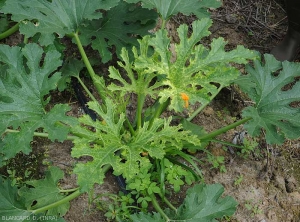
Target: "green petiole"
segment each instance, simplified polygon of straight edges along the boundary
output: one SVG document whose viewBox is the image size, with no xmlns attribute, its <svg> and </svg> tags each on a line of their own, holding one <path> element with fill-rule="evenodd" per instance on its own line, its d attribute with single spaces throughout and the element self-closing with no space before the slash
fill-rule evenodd
<svg viewBox="0 0 300 222">
<path fill-rule="evenodd" d="M 35 210 L 31 210 L 32 213 L 35 214 L 41 213 L 50 209 L 57 207 L 62 204 L 66 203 L 74 199 L 80 195 L 81 195 L 80 191 L 78 190 L 76 190 L 76 191 L 64 198 L 58 201 L 43 207 L 39 208 Z"/>
<path fill-rule="evenodd" d="M 141 94 L 139 94 L 138 97 L 137 108 L 136 115 L 137 125 L 137 129 L 141 128 L 142 126 L 142 112 L 145 100 L 145 95 Z"/>
<path fill-rule="evenodd" d="M 205 140 L 212 139 L 219 135 L 224 133 L 242 124 L 252 119 L 253 118 L 249 117 L 244 119 L 243 119 L 231 124 L 217 130 L 207 134 L 203 136 L 197 137 L 201 140 Z"/>
<path fill-rule="evenodd" d="M 154 208 L 162 215 L 165 220 L 166 221 L 170 221 L 170 220 L 167 215 L 166 215 L 162 209 L 159 205 L 159 204 L 156 199 L 155 195 L 153 193 L 151 194 L 152 195 L 148 194 L 151 199 L 151 201 L 153 205 Z"/>
<path fill-rule="evenodd" d="M 87 56 L 79 38 L 78 33 L 72 33 L 70 36 L 74 38 L 80 53 L 82 57 L 82 59 L 95 86 L 103 102 L 105 102 L 105 97 L 104 95 L 106 90 L 105 89 L 105 85 L 103 79 L 102 79 L 98 76 L 96 74 Z"/>
<path fill-rule="evenodd" d="M 19 23 L 16 24 L 4 32 L 0 34 L 0 40 L 1 40 L 11 35 L 17 31 L 19 30 Z"/>
<path fill-rule="evenodd" d="M 49 134 L 48 133 L 34 132 L 34 136 L 46 138 L 49 138 Z M 20 131 L 18 130 L 6 129 L 4 133 L 19 133 Z M 77 136 L 72 136 L 68 135 L 66 139 L 67 140 L 73 140 L 77 138 Z"/>
</svg>

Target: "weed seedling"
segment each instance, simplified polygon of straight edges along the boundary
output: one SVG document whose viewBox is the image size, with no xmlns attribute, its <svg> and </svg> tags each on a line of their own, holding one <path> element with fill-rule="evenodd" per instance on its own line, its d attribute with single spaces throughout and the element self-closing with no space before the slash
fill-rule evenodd
<svg viewBox="0 0 300 222">
<path fill-rule="evenodd" d="M 238 176 L 235 180 L 234 183 L 235 186 L 240 186 L 240 185 L 242 182 L 244 178 L 243 179 L 243 175 Z"/>
</svg>

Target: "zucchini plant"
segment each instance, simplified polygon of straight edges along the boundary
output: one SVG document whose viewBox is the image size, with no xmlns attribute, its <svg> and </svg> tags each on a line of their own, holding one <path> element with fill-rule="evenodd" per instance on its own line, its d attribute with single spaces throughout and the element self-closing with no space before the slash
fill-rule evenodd
<svg viewBox="0 0 300 222">
<path fill-rule="evenodd" d="M 222 38 L 214 39 L 208 47 L 202 44 L 201 39 L 210 35 L 209 28 L 213 22 L 207 17 L 207 7 L 219 7 L 220 1 L 198 0 L 173 0 L 169 1 L 157 0 L 98 1 L 84 0 L 63 1 L 59 0 L 9 0 L 2 6 L 1 12 L 9 15 L 17 24 L 26 41 L 36 39 L 38 43 L 26 43 L 23 47 L 0 45 L 0 132 L 1 136 L 0 165 L 4 165 L 19 152 L 26 154 L 31 152 L 30 144 L 34 137 L 45 137 L 53 141 L 71 140 L 74 144 L 71 154 L 73 158 L 92 157 L 89 161 L 77 163 L 72 171 L 77 177 L 78 186 L 68 190 L 59 189 L 58 183 L 64 174 L 56 167 L 50 167 L 44 179 L 27 181 L 19 187 L 11 185 L 11 181 L 3 177 L 0 182 L 0 215 L 4 220 L 23 221 L 49 220 L 53 217 L 62 222 L 71 200 L 86 192 L 91 193 L 95 184 L 102 184 L 108 170 L 112 169 L 114 175 L 121 175 L 125 178 L 128 191 L 135 197 L 139 213 L 133 210 L 115 215 L 114 219 L 121 221 L 182 221 L 188 219 L 192 221 L 211 221 L 234 213 L 237 203 L 232 197 L 221 197 L 224 189 L 220 184 L 208 185 L 203 182 L 198 160 L 184 150 L 204 151 L 208 142 L 217 136 L 243 123 L 251 135 L 257 136 L 261 130 L 265 130 L 267 143 L 282 143 L 285 138 L 298 138 L 300 133 L 299 108 L 289 104 L 299 101 L 299 83 L 294 84 L 291 90 L 282 91 L 282 87 L 293 81 L 298 74 L 299 64 L 278 61 L 268 54 L 262 64 L 259 54 L 240 46 L 230 51 L 225 51 L 226 41 Z M 256 104 L 243 110 L 244 118 L 232 124 L 209 133 L 191 122 L 215 97 L 222 89 L 234 82 L 239 85 Z M 65 90 L 71 77 L 77 79 L 89 97 L 88 105 L 97 115 L 96 122 L 87 114 L 77 118 L 66 115 L 70 108 L 67 104 L 51 105 L 50 92 L 58 89 Z M 165 26 L 169 18 L 180 12 L 188 15 L 192 13 L 200 18 L 192 23 L 191 35 L 187 25 L 181 25 L 177 30 L 180 41 L 172 44 Z M 113 56 L 110 49 L 115 48 L 119 59 L 116 66 L 110 66 L 106 77 L 96 73 L 91 61 L 85 50 L 87 44 L 99 53 L 102 63 L 110 61 Z M 60 51 L 58 38 L 71 38 L 81 54 L 81 60 L 65 58 Z M 195 185 L 188 190 L 184 202 L 177 208 L 168 200 L 170 193 L 179 191 L 183 184 Z M 134 119 L 127 115 L 128 95 L 133 95 L 137 102 Z M 151 9 L 156 9 L 162 21 L 161 27 L 154 35 L 146 35 L 155 23 L 156 13 Z M 85 67 L 97 92 L 92 93 L 82 79 L 82 71 Z M 254 67 L 247 65 L 247 75 L 241 75 L 239 70 L 231 64 L 248 64 L 253 59 Z M 181 118 L 180 125 L 174 121 L 181 112 L 188 112 L 189 118 Z M 157 212 L 147 213 L 149 202 Z M 173 111 L 174 115 L 161 115 L 167 110 Z M 189 165 L 180 162 L 179 158 L 184 159 Z M 152 101 L 151 105 L 145 105 L 146 100 Z M 272 74 L 279 71 L 278 76 Z M 171 43 L 175 50 L 171 50 Z"/>
</svg>

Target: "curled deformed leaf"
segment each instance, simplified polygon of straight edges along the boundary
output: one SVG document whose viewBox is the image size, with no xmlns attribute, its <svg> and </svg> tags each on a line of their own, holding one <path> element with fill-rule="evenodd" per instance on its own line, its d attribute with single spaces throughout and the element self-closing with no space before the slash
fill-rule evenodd
<svg viewBox="0 0 300 222">
<path fill-rule="evenodd" d="M 207 30 L 213 22 L 210 19 L 206 18 L 192 23 L 192 33 L 189 37 L 187 25 L 181 25 L 178 29 L 178 33 L 180 41 L 174 45 L 175 50 L 173 59 L 170 47 L 170 41 L 166 30 L 161 30 L 157 32 L 153 38 L 145 37 L 140 43 L 140 54 L 136 58 L 134 65 L 135 69 L 139 70 L 143 70 L 144 75 L 146 74 L 151 75 L 156 74 L 161 85 L 166 86 L 159 91 L 160 103 L 167 101 L 170 97 L 171 101 L 169 108 L 178 111 L 182 111 L 190 105 L 199 102 L 206 106 L 220 91 L 224 87 L 228 85 L 239 76 L 239 70 L 229 64 L 234 63 L 245 64 L 250 60 L 257 58 L 258 56 L 256 52 L 246 49 L 242 46 L 237 46 L 237 48 L 230 51 L 225 50 L 226 43 L 223 38 L 213 39 L 210 49 L 198 42 L 203 38 L 211 33 Z M 147 53 L 146 47 L 154 47 L 154 54 Z"/>
<path fill-rule="evenodd" d="M 87 191 L 92 188 L 95 183 L 102 184 L 105 176 L 105 166 L 109 165 L 114 169 L 114 174 L 118 175 L 122 174 L 127 179 L 131 179 L 139 173 L 141 166 L 150 162 L 148 157 L 161 159 L 165 156 L 165 148 L 172 147 L 179 150 L 183 148 L 183 143 L 188 142 L 196 145 L 200 145 L 200 141 L 194 135 L 190 135 L 188 131 L 182 131 L 182 126 L 170 126 L 171 119 L 155 119 L 151 127 L 149 126 L 149 122 L 145 122 L 143 126 L 133 135 L 128 132 L 122 130 L 123 124 L 125 120 L 125 115 L 116 112 L 117 108 L 113 101 L 107 98 L 106 101 L 107 109 L 106 111 L 98 104 L 94 102 L 88 102 L 89 107 L 97 113 L 102 120 L 94 122 L 91 118 L 85 115 L 79 119 L 83 126 L 73 128 L 72 132 L 83 137 L 74 140 L 74 147 L 72 150 L 72 157 L 88 156 L 93 158 L 86 163 L 78 163 L 73 171 L 78 175 L 78 183 L 83 191 Z M 147 152 L 149 156 L 143 156 L 142 152 Z"/>
</svg>

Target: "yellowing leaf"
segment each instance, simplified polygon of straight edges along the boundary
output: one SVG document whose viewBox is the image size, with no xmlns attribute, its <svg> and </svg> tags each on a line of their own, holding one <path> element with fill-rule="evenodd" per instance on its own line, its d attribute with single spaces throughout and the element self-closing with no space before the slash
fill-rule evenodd
<svg viewBox="0 0 300 222">
<path fill-rule="evenodd" d="M 189 99 L 189 104 L 193 104 L 196 102 L 206 105 L 217 95 L 222 88 L 228 85 L 239 76 L 239 70 L 229 64 L 234 63 L 245 64 L 250 60 L 258 57 L 257 53 L 244 48 L 243 46 L 239 46 L 235 49 L 231 51 L 225 51 L 225 47 L 226 43 L 223 38 L 214 39 L 211 44 L 210 49 L 199 43 L 202 38 L 210 34 L 208 30 L 211 24 L 211 19 L 202 19 L 192 23 L 193 31 L 189 38 L 187 25 L 181 25 L 178 29 L 178 33 L 180 40 L 179 44 L 175 44 L 175 59 L 171 59 L 172 54 L 170 50 L 170 42 L 166 30 L 161 30 L 157 32 L 155 37 L 151 38 L 147 37 L 140 41 L 140 54 L 136 56 L 134 66 L 136 70 L 143 70 L 143 74 L 153 75 L 156 74 L 160 80 L 160 84 L 166 86 L 159 93 L 161 103 L 171 98 L 170 110 L 181 111 L 188 105 L 182 99 L 183 94 L 188 95 Z M 150 54 L 144 49 L 150 46 L 154 48 L 154 53 Z"/>
<path fill-rule="evenodd" d="M 160 159 L 164 157 L 166 148 L 170 147 L 174 147 L 182 150 L 184 141 L 198 146 L 200 142 L 196 137 L 191 135 L 186 131 L 182 131 L 181 126 L 169 126 L 171 119 L 166 120 L 160 119 L 156 119 L 151 127 L 149 127 L 149 122 L 145 122 L 143 126 L 136 133 L 136 135 L 128 135 L 128 132 L 122 132 L 122 127 L 125 120 L 124 114 L 116 113 L 116 106 L 110 99 L 106 99 L 107 110 L 105 111 L 96 102 L 88 102 L 89 108 L 93 109 L 103 120 L 94 122 L 89 116 L 82 116 L 79 120 L 83 126 L 73 128 L 72 131 L 75 135 L 80 135 L 84 138 L 80 138 L 74 140 L 74 147 L 72 150 L 72 157 L 88 156 L 93 158 L 86 163 L 78 163 L 73 171 L 78 175 L 78 183 L 83 191 L 87 191 L 92 188 L 95 183 L 102 184 L 105 176 L 105 166 L 110 165 L 113 169 L 116 176 L 121 174 L 127 179 L 131 179 L 137 174 L 142 166 L 149 163 L 149 157 Z M 146 156 L 142 155 L 145 151 L 149 154 Z M 105 124 L 102 123 L 104 120 Z"/>
</svg>

